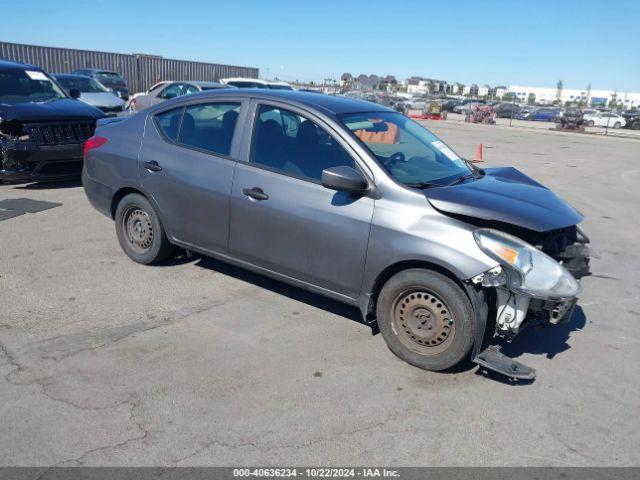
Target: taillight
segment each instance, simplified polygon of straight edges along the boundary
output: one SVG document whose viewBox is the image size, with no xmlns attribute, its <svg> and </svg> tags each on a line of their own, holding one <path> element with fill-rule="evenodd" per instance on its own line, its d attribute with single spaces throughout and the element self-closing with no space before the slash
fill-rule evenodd
<svg viewBox="0 0 640 480">
<path fill-rule="evenodd" d="M 93 136 L 86 140 L 84 146 L 83 155 L 83 159 L 87 160 L 86 159 L 87 155 L 90 150 L 98 148 L 107 143 L 107 139 L 103 137 L 97 136 Z"/>
</svg>

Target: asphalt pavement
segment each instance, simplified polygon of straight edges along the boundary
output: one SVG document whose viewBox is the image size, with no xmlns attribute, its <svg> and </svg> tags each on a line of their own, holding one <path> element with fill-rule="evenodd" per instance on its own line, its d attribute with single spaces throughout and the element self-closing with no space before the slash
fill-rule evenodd
<svg viewBox="0 0 640 480">
<path fill-rule="evenodd" d="M 120 250 L 112 222 L 92 209 L 78 183 L 0 187 L 0 465 L 46 466 L 55 465 L 265 465 L 518 466 L 638 466 L 640 462 L 640 335 L 637 328 L 640 321 L 640 141 L 519 128 L 427 121 L 428 126 L 461 154 L 472 158 L 479 143 L 484 145 L 485 165 L 514 165 L 560 194 L 586 216 L 583 226 L 592 239 L 594 275 L 583 280 L 584 291 L 571 323 L 563 327 L 526 329 L 509 347 L 510 355 L 537 369 L 537 379 L 531 384 L 515 384 L 482 374 L 471 365 L 451 373 L 432 373 L 417 369 L 392 356 L 374 327 L 362 323 L 355 309 L 210 259 L 178 257 L 158 267 L 135 265 Z"/>
</svg>

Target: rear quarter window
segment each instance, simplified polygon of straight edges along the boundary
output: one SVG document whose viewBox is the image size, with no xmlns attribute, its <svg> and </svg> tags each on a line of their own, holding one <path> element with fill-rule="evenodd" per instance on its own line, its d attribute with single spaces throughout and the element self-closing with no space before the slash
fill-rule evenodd
<svg viewBox="0 0 640 480">
<path fill-rule="evenodd" d="M 176 109 L 161 113 L 155 116 L 155 121 L 158 128 L 167 140 L 175 143 L 177 139 L 181 121 L 183 111 L 182 107 Z"/>
</svg>

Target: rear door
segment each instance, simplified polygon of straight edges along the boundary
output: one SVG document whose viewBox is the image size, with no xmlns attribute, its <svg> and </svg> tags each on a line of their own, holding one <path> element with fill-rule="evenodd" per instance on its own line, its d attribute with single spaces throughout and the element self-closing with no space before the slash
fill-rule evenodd
<svg viewBox="0 0 640 480">
<path fill-rule="evenodd" d="M 324 122 L 308 113 L 289 106 L 264 102 L 257 105 L 247 160 L 237 162 L 231 198 L 231 210 L 229 246 L 231 255 L 247 262 L 350 297 L 356 297 L 360 292 L 374 202 L 373 198 L 329 190 L 321 185 L 321 173 L 324 168 L 341 165 L 351 166 L 366 172 L 344 140 L 339 138 Z"/>
<path fill-rule="evenodd" d="M 238 146 L 237 137 L 234 133 L 240 123 L 239 118 L 244 113 L 242 100 L 225 97 L 224 100 L 194 103 L 149 115 L 140 154 L 139 170 L 143 189 L 150 194 L 160 210 L 162 219 L 171 237 L 185 244 L 214 252 L 227 253 L 228 246 L 229 198 Z"/>
</svg>

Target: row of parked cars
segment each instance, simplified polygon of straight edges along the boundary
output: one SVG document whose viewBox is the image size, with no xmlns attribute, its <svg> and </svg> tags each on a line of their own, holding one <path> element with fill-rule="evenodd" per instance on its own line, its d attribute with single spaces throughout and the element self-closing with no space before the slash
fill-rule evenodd
<svg viewBox="0 0 640 480">
<path fill-rule="evenodd" d="M 561 118 L 567 109 L 558 107 L 520 105 L 510 102 L 504 102 L 476 100 L 464 100 L 453 107 L 452 111 L 456 113 L 467 114 L 471 113 L 475 107 L 491 107 L 495 117 L 500 118 L 512 118 L 520 120 L 539 121 L 559 122 Z M 619 128 L 624 127 L 627 123 L 623 115 L 613 112 L 602 111 L 594 109 L 581 109 L 583 116 L 585 126 Z M 447 109 L 451 104 L 449 100 L 445 100 L 443 104 L 443 109 Z"/>
</svg>

